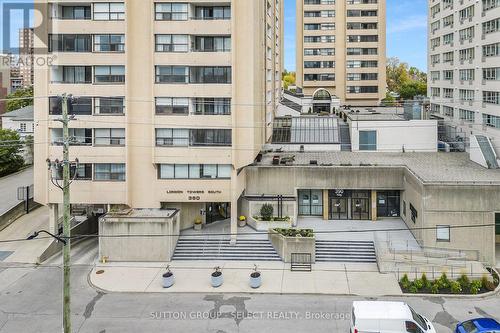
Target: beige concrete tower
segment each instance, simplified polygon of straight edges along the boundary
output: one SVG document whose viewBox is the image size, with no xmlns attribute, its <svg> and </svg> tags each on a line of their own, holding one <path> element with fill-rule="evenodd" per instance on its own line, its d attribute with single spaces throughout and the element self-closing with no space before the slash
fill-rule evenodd
<svg viewBox="0 0 500 333">
<path fill-rule="evenodd" d="M 319 89 L 326 89 L 329 93 L 338 96 L 343 104 L 358 105 L 376 105 L 385 96 L 386 90 L 386 0 L 297 0 L 297 85 L 303 89 L 305 95 L 314 95 Z"/>
<path fill-rule="evenodd" d="M 37 125 L 35 157 L 37 166 L 35 173 L 36 201 L 56 207 L 61 200 L 61 192 L 51 185 L 44 160 L 61 158 L 60 125 L 56 120 L 62 109 L 57 95 L 70 92 L 75 98 L 70 109 L 76 118 L 70 125 L 76 143 L 70 149 L 72 159 L 78 157 L 81 163 L 76 180 L 72 186 L 72 203 L 108 208 L 112 205 L 126 205 L 133 208 L 177 208 L 181 210 L 182 227 L 189 227 L 198 216 L 208 223 L 231 216 L 234 227 L 238 213 L 237 202 L 245 187 L 242 169 L 253 161 L 270 135 L 276 106 L 280 98 L 283 55 L 282 0 L 241 1 L 237 0 L 199 0 L 179 1 L 127 0 L 120 2 L 99 1 L 85 2 L 45 0 L 37 20 L 36 36 L 48 36 L 48 55 L 56 55 L 53 66 L 35 68 L 35 117 Z M 42 40 L 36 40 L 37 48 L 44 47 Z"/>
</svg>

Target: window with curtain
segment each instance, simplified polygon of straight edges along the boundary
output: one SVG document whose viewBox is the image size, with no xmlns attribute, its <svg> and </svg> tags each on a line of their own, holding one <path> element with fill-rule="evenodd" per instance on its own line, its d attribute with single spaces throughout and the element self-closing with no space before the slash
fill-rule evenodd
<svg viewBox="0 0 500 333">
<path fill-rule="evenodd" d="M 125 164 L 94 164 L 94 180 L 99 181 L 125 181 L 126 177 L 126 171 Z"/>
</svg>

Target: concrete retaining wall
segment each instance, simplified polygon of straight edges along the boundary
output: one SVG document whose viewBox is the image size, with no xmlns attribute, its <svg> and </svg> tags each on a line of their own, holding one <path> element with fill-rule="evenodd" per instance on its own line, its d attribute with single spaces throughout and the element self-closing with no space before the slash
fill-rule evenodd
<svg viewBox="0 0 500 333">
<path fill-rule="evenodd" d="M 0 217 L 0 231 L 1 231 L 6 228 L 11 224 L 17 219 L 26 214 L 25 209 L 25 202 L 23 201 L 18 204 L 5 213 L 1 216 Z M 41 206 L 41 205 L 33 201 L 33 199 L 30 199 L 29 203 L 30 207 L 30 210 L 33 210 Z"/>
</svg>

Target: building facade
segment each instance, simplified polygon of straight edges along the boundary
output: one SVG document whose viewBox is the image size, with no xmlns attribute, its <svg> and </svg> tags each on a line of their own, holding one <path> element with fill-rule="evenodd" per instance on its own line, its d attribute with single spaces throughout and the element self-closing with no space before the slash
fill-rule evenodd
<svg viewBox="0 0 500 333">
<path fill-rule="evenodd" d="M 329 95 L 335 95 L 340 99 L 342 104 L 351 105 L 376 105 L 385 97 L 386 91 L 386 0 L 349 0 L 345 1 L 325 0 L 297 0 L 297 86 L 302 88 L 304 94 L 322 99 L 328 99 L 320 89 L 328 91 Z"/>
<path fill-rule="evenodd" d="M 34 28 L 23 28 L 19 30 L 19 57 L 18 61 L 19 71 L 19 76 L 22 80 L 22 86 L 25 88 L 33 86 L 34 78 L 34 69 L 33 65 L 34 59 Z"/>
<path fill-rule="evenodd" d="M 0 114 L 4 114 L 7 102 L 3 101 L 11 91 L 10 82 L 10 68 L 8 60 L 8 56 L 0 55 Z"/>
<path fill-rule="evenodd" d="M 500 151 L 500 16 L 500 0 L 482 0 L 478 1 L 466 0 L 429 0 L 428 84 L 432 114 L 450 121 L 468 136 L 480 134 L 489 137 L 498 155 Z"/>
<path fill-rule="evenodd" d="M 70 134 L 76 139 L 70 150 L 71 160 L 78 158 L 80 162 L 75 181 L 72 185 L 72 204 L 99 205 L 109 208 L 125 206 L 133 208 L 174 208 L 180 210 L 181 228 L 190 227 L 198 217 L 207 223 L 230 216 L 236 229 L 237 203 L 245 185 L 244 167 L 251 164 L 271 134 L 275 108 L 280 99 L 283 49 L 283 0 L 242 1 L 238 0 L 202 0 L 179 1 L 127 0 L 119 2 L 99 1 L 41 1 L 34 1 L 46 18 L 36 32 L 36 36 L 47 36 L 47 43 L 36 40 L 37 48 L 46 48 L 48 53 L 56 55 L 53 67 L 35 67 L 35 121 L 40 121 L 35 133 L 35 142 L 49 142 L 35 147 L 35 163 L 42 166 L 48 157 L 53 160 L 62 156 L 61 140 L 62 128 L 56 120 L 61 115 L 62 105 L 60 96 L 65 93 L 73 94 L 69 109 L 77 118 L 70 123 Z M 36 201 L 50 206 L 55 220 L 62 198 L 61 191 L 52 185 L 46 168 L 40 167 L 35 169 Z"/>
</svg>

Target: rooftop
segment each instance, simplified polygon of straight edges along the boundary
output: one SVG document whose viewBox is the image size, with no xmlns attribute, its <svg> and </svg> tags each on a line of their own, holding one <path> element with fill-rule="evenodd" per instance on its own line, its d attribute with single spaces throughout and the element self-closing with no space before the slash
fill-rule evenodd
<svg viewBox="0 0 500 333">
<path fill-rule="evenodd" d="M 404 109 L 400 107 L 371 107 L 367 108 L 361 107 L 353 107 L 348 110 L 344 110 L 349 118 L 353 121 L 371 121 L 375 120 L 396 121 L 404 121 Z"/>
<path fill-rule="evenodd" d="M 317 161 L 317 166 L 340 167 L 406 167 L 425 183 L 476 183 L 500 185 L 500 169 L 487 169 L 471 161 L 469 157 L 468 153 L 446 153 L 442 152 L 416 153 L 398 153 L 368 152 L 326 151 L 324 152 L 286 153 L 270 153 L 264 154 L 261 162 L 254 165 L 259 166 L 273 166 L 273 158 L 275 156 L 280 156 L 280 158 L 290 161 L 287 165 L 274 166 L 275 167 L 318 167 L 311 165 L 311 161 Z"/>
<path fill-rule="evenodd" d="M 33 113 L 33 106 L 31 105 L 9 112 L 8 112 L 2 115 L 0 115 L 0 117 L 9 118 L 14 118 L 19 121 L 26 120 L 31 120 L 31 122 L 34 118 Z"/>
</svg>

